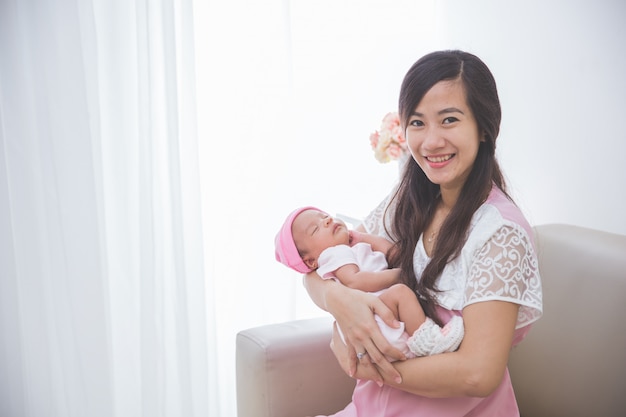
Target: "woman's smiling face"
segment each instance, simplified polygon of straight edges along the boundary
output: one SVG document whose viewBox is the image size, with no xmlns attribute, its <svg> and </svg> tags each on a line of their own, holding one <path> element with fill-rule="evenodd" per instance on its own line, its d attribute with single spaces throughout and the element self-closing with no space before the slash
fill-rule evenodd
<svg viewBox="0 0 626 417">
<path fill-rule="evenodd" d="M 461 80 L 448 80 L 438 82 L 427 92 L 411 114 L 407 125 L 406 134 L 407 143 L 414 158 L 431 182 L 440 185 L 442 192 L 449 190 L 459 192 L 472 169 L 482 139 L 474 116 L 467 102 L 463 86 Z"/>
</svg>

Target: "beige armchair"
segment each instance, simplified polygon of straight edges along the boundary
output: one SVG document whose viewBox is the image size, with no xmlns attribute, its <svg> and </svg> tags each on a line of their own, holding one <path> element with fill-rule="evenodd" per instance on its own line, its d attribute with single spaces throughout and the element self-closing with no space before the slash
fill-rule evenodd
<svg viewBox="0 0 626 417">
<path fill-rule="evenodd" d="M 512 351 L 509 365 L 522 417 L 605 417 L 626 415 L 626 323 L 624 310 L 626 295 L 626 236 L 566 225 L 543 225 L 535 228 L 540 266 L 544 289 L 544 316 L 521 344 Z M 319 414 L 330 414 L 343 408 L 350 400 L 354 382 L 342 372 L 329 348 L 332 329 L 332 317 L 269 325 L 241 331 L 236 342 L 238 416 L 243 417 L 300 417 Z"/>
</svg>

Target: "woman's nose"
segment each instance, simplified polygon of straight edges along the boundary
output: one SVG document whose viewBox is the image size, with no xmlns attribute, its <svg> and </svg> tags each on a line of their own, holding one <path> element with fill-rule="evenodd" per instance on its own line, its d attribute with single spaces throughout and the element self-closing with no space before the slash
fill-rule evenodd
<svg viewBox="0 0 626 417">
<path fill-rule="evenodd" d="M 423 148 L 427 150 L 431 150 L 440 148 L 446 145 L 441 132 L 435 128 L 429 128 L 425 133 L 423 144 Z"/>
</svg>

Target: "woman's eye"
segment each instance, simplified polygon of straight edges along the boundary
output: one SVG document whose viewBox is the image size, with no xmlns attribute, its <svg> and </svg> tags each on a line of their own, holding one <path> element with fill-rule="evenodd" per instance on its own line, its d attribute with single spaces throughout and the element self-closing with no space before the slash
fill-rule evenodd
<svg viewBox="0 0 626 417">
<path fill-rule="evenodd" d="M 423 122 L 420 120 L 411 120 L 409 123 L 409 125 L 419 127 L 419 126 L 423 126 Z"/>
<path fill-rule="evenodd" d="M 443 124 L 449 124 L 457 121 L 459 120 L 455 117 L 451 117 L 453 116 L 449 117 L 448 117 L 443 120 Z"/>
</svg>

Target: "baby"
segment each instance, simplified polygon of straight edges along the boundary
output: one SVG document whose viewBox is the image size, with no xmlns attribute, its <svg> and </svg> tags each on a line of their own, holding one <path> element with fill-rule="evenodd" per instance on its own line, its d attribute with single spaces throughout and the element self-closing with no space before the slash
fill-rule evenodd
<svg viewBox="0 0 626 417">
<path fill-rule="evenodd" d="M 322 279 L 334 279 L 349 287 L 376 294 L 394 313 L 401 325 L 398 329 L 391 328 L 378 317 L 376 319 L 383 334 L 392 345 L 400 350 L 408 357 L 423 356 L 455 351 L 459 346 L 464 335 L 463 322 L 461 316 L 455 316 L 442 328 L 425 315 L 415 293 L 406 285 L 398 283 L 400 269 L 388 269 L 386 254 L 394 245 L 383 237 L 349 230 L 344 222 L 314 207 L 298 208 L 288 216 L 275 239 L 275 254 L 278 261 L 300 273 L 306 273 L 316 270 Z"/>
</svg>

